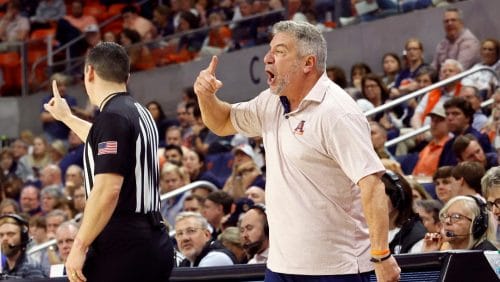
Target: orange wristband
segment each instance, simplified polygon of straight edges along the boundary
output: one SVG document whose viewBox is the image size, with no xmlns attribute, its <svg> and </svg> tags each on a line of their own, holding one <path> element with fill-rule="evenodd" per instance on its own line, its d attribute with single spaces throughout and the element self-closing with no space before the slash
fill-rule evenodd
<svg viewBox="0 0 500 282">
<path fill-rule="evenodd" d="M 370 252 L 372 256 L 384 256 L 390 253 L 390 250 L 388 249 L 384 249 L 386 250 L 371 250 Z"/>
</svg>

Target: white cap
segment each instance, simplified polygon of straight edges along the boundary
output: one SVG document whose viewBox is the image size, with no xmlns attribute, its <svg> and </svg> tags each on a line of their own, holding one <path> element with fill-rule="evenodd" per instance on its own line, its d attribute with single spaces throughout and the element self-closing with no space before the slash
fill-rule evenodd
<svg viewBox="0 0 500 282">
<path fill-rule="evenodd" d="M 99 32 L 99 27 L 95 24 L 91 24 L 89 25 L 84 28 L 84 32 Z"/>
<path fill-rule="evenodd" d="M 233 154 L 237 152 L 237 151 L 241 151 L 242 152 L 253 159 L 251 160 L 254 160 L 255 155 L 253 150 L 251 146 L 247 144 L 241 144 L 237 146 L 233 149 Z"/>
</svg>

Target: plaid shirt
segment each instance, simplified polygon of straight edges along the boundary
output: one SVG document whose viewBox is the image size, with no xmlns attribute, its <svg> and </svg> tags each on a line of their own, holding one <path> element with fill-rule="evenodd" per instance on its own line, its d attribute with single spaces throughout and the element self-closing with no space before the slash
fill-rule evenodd
<svg viewBox="0 0 500 282">
<path fill-rule="evenodd" d="M 25 253 L 23 252 L 16 262 L 15 266 L 10 270 L 6 260 L 2 262 L 2 267 L 3 271 L 2 275 L 6 275 L 8 279 L 9 278 L 25 278 L 29 279 L 36 278 L 45 278 L 41 265 L 37 263 L 32 259 L 27 257 Z"/>
</svg>

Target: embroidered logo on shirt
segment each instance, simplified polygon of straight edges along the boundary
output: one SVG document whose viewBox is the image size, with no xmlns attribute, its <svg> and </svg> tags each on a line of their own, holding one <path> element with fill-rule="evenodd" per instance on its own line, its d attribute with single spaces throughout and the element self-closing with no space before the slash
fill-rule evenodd
<svg viewBox="0 0 500 282">
<path fill-rule="evenodd" d="M 304 131 L 304 125 L 305 121 L 303 119 L 302 122 L 301 120 L 295 129 L 294 128 L 294 133 L 298 135 L 303 135 Z"/>
<path fill-rule="evenodd" d="M 98 153 L 97 155 L 116 154 L 117 154 L 117 141 L 108 141 L 104 142 L 98 143 Z"/>
</svg>

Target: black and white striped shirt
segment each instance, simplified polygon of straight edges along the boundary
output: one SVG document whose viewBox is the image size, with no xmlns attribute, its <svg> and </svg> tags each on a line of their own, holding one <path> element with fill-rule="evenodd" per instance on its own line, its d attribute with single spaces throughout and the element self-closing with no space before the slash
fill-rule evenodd
<svg viewBox="0 0 500 282">
<path fill-rule="evenodd" d="M 160 205 L 158 186 L 159 176 L 159 169 L 157 147 L 158 149 L 158 133 L 155 123 L 148 110 L 138 103 L 127 93 L 118 93 L 109 100 L 95 120 L 90 130 L 85 147 L 84 158 L 86 194 L 89 195 L 92 189 L 95 175 L 103 173 L 115 173 L 124 177 L 115 214 L 146 213 L 153 211 L 159 211 Z"/>
</svg>

